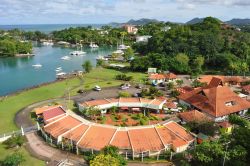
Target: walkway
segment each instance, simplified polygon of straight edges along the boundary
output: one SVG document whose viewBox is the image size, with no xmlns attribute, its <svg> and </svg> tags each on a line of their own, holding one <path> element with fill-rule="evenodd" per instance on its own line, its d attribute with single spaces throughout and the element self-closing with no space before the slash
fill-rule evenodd
<svg viewBox="0 0 250 166">
<path fill-rule="evenodd" d="M 42 160 L 47 161 L 48 161 L 48 165 L 56 165 L 55 163 L 62 161 L 68 158 L 69 160 L 74 162 L 75 165 L 79 165 L 79 163 L 85 164 L 84 160 L 78 156 L 72 153 L 68 153 L 59 149 L 55 148 L 54 148 L 48 144 L 39 136 L 35 133 L 28 133 L 30 134 L 26 134 L 26 135 L 28 142 L 26 146 L 31 155 Z M 18 127 L 21 127 L 26 128 L 34 125 L 34 122 L 32 122 L 30 113 L 34 108 L 54 102 L 63 100 L 65 98 L 59 98 L 55 99 L 52 99 L 35 103 L 21 110 L 16 114 L 15 118 L 15 122 Z M 114 97 L 118 97 L 118 91 L 120 91 L 121 90 L 116 87 L 104 89 L 101 92 L 91 91 L 84 93 L 84 94 L 71 97 L 71 99 L 77 101 L 81 101 L 93 99 L 110 98 Z M 132 93 L 136 93 L 140 90 L 133 88 L 131 88 L 126 91 Z"/>
</svg>

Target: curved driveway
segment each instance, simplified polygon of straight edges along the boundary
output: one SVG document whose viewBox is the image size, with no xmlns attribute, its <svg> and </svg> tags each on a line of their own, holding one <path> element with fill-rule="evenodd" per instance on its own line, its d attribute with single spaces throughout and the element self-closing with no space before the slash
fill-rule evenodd
<svg viewBox="0 0 250 166">
<path fill-rule="evenodd" d="M 28 141 L 26 147 L 30 154 L 35 157 L 48 162 L 48 165 L 55 165 L 56 162 L 66 160 L 64 159 L 69 159 L 75 165 L 84 165 L 84 159 L 79 156 L 61 150 L 56 148 L 54 148 L 44 141 L 41 137 L 36 134 L 38 133 L 30 133 L 25 135 Z M 24 128 L 29 127 L 34 125 L 34 123 L 31 119 L 31 115 L 30 113 L 34 108 L 54 102 L 59 101 L 64 99 L 66 98 L 59 98 L 55 99 L 51 99 L 44 101 L 38 102 L 28 106 L 17 113 L 15 117 L 15 122 L 18 127 L 22 127 Z M 111 87 L 113 88 L 109 88 L 103 89 L 104 90 L 98 92 L 96 91 L 89 91 L 81 95 L 79 95 L 71 97 L 71 100 L 77 101 L 81 101 L 93 99 L 98 99 L 107 98 L 118 97 L 118 93 L 120 90 L 116 87 Z M 131 88 L 127 90 L 127 91 L 133 94 L 139 92 L 139 90 L 134 88 Z"/>
</svg>

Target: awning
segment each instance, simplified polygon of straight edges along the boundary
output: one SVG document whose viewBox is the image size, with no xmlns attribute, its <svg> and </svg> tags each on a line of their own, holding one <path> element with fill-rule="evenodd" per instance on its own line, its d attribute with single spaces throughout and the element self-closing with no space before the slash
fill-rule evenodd
<svg viewBox="0 0 250 166">
<path fill-rule="evenodd" d="M 140 111 L 140 108 L 132 108 L 133 111 Z"/>
<path fill-rule="evenodd" d="M 128 110 L 130 108 L 126 107 L 120 107 L 121 110 Z"/>
</svg>

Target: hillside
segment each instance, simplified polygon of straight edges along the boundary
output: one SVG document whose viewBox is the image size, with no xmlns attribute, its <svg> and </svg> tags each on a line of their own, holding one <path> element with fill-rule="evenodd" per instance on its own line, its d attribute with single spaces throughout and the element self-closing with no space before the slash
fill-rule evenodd
<svg viewBox="0 0 250 166">
<path fill-rule="evenodd" d="M 226 23 L 233 25 L 250 25 L 250 19 L 233 19 L 229 21 L 226 21 Z"/>
<path fill-rule="evenodd" d="M 136 20 L 132 19 L 124 23 L 120 23 L 114 22 L 109 23 L 109 25 L 116 27 L 121 26 L 125 24 L 138 25 L 144 25 L 150 23 L 152 23 L 161 22 L 155 19 L 151 19 L 143 18 L 142 19 Z"/>
</svg>

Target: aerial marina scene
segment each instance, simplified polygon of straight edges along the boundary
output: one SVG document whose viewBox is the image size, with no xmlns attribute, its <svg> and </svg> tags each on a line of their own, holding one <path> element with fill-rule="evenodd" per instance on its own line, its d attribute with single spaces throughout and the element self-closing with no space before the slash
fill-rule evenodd
<svg viewBox="0 0 250 166">
<path fill-rule="evenodd" d="M 250 22 L 249 13 L 250 5 L 247 1 L 235 0 L 196 1 L 192 0 L 129 0 L 125 1 L 113 0 L 88 1 L 84 0 L 35 0 L 2 0 L 0 6 L 0 166 L 88 166 L 221 166 L 247 166 L 250 160 Z"/>
</svg>

